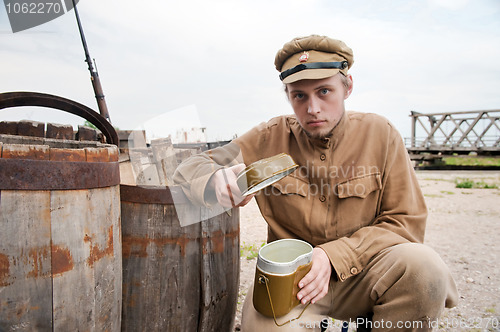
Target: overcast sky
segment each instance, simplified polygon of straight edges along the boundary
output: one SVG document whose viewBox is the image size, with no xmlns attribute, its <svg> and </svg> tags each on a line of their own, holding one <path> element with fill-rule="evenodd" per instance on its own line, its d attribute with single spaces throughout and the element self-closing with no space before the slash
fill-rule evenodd
<svg viewBox="0 0 500 332">
<path fill-rule="evenodd" d="M 199 126 L 207 127 L 209 140 L 225 140 L 241 134 L 261 122 L 278 115 L 292 113 L 274 67 L 274 54 L 284 43 L 297 36 L 320 34 L 343 40 L 353 49 L 355 62 L 351 70 L 354 81 L 354 92 L 346 102 L 346 109 L 381 114 L 393 122 L 404 138 L 410 135 L 410 111 L 429 112 L 500 109 L 500 0 L 412 0 L 344 1 L 322 0 L 183 0 L 150 0 L 146 1 L 114 0 L 81 0 L 78 7 L 91 56 L 96 60 L 112 123 L 121 129 L 135 129 L 152 122 L 165 128 Z M 43 25 L 18 33 L 12 33 L 4 6 L 0 6 L 0 92 L 15 91 L 35 91 L 53 94 L 75 100 L 97 110 L 96 104 L 73 11 Z M 0 120 L 30 119 L 63 123 L 82 124 L 84 120 L 53 111 L 27 109 L 0 111 Z"/>
</svg>

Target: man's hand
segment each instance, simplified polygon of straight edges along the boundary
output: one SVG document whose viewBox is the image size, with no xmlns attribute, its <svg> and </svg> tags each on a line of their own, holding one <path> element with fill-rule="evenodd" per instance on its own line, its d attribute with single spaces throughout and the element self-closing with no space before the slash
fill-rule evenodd
<svg viewBox="0 0 500 332">
<path fill-rule="evenodd" d="M 237 174 L 245 168 L 245 164 L 239 164 L 231 167 L 218 170 L 211 178 L 208 185 L 214 190 L 218 201 L 223 207 L 241 207 L 247 204 L 251 200 L 254 195 L 242 196 L 241 192 L 237 184 Z"/>
<path fill-rule="evenodd" d="M 313 304 L 325 296 L 328 292 L 330 278 L 332 271 L 332 267 L 329 258 L 323 249 L 317 247 L 313 249 L 311 270 L 300 280 L 298 285 L 300 289 L 297 295 L 302 304 L 306 304 L 309 300 Z"/>
</svg>

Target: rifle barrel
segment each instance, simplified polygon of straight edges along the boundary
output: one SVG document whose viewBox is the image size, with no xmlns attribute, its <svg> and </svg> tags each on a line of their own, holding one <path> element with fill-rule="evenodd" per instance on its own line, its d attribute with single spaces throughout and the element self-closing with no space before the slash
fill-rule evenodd
<svg viewBox="0 0 500 332">
<path fill-rule="evenodd" d="M 73 7 L 79 30 L 85 54 L 85 61 L 87 62 L 89 71 L 90 71 L 92 85 L 100 114 L 105 118 L 111 123 L 111 122 L 104 95 L 97 69 L 94 69 L 87 45 L 83 30 L 77 9 L 76 5 L 75 0 L 72 0 L 73 4 Z"/>
</svg>

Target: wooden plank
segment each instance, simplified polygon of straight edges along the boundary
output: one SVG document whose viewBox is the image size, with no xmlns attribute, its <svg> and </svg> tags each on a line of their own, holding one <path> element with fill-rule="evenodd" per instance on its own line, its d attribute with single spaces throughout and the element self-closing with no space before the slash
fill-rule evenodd
<svg viewBox="0 0 500 332">
<path fill-rule="evenodd" d="M 129 149 L 136 148 L 145 148 L 147 147 L 146 140 L 145 131 L 139 131 L 135 130 L 137 131 L 130 131 L 128 137 L 128 143 L 127 145 Z"/>
<path fill-rule="evenodd" d="M 55 148 L 51 148 L 49 152 L 49 156 L 50 160 L 55 161 L 82 162 L 86 160 L 86 153 L 85 149 L 69 149 Z"/>
<path fill-rule="evenodd" d="M 2 158 L 9 159 L 26 159 L 45 160 L 49 160 L 50 155 L 49 151 L 49 147 L 45 145 L 34 145 L 12 144 L 4 144 L 2 152 Z"/>
<path fill-rule="evenodd" d="M 44 145 L 44 140 L 46 139 L 39 137 L 32 137 L 20 136 L 12 135 L 0 134 L 0 141 L 1 141 L 5 144 L 31 144 Z"/>
<path fill-rule="evenodd" d="M 109 162 L 118 162 L 119 160 L 119 150 L 117 146 L 111 145 L 113 146 L 107 146 L 109 158 Z"/>
<path fill-rule="evenodd" d="M 53 123 L 47 123 L 47 127 L 45 137 L 55 139 L 61 139 L 70 140 L 74 139 L 74 136 L 73 129 L 72 125 L 57 124 Z"/>
<path fill-rule="evenodd" d="M 17 135 L 24 136 L 46 137 L 45 136 L 45 123 L 41 122 L 25 120 L 18 122 L 18 126 Z"/>
<path fill-rule="evenodd" d="M 45 138 L 44 140 L 43 138 L 43 145 L 47 145 L 51 147 L 52 148 L 75 148 L 96 147 L 101 143 L 94 141 L 84 141 L 66 140 L 49 138 Z"/>
<path fill-rule="evenodd" d="M 0 134 L 17 135 L 17 133 L 18 123 L 15 121 L 0 121 Z"/>
<path fill-rule="evenodd" d="M 128 140 L 129 136 L 132 132 L 131 130 L 118 130 L 117 133 L 120 141 L 123 141 Z"/>
<path fill-rule="evenodd" d="M 90 189 L 88 195 L 92 199 L 88 199 L 88 226 L 91 230 L 86 239 L 91 245 L 89 257 L 87 263 L 94 273 L 94 283 L 93 287 L 95 291 L 94 303 L 95 309 L 95 331 L 119 331 L 121 326 L 122 277 L 122 251 L 120 217 L 120 205 L 119 186 L 107 187 L 109 188 Z"/>
<path fill-rule="evenodd" d="M 124 281 L 123 316 L 122 331 L 187 331 L 196 330 L 198 324 L 200 272 L 199 224 L 184 228 L 180 227 L 173 205 L 145 204 L 138 204 L 122 202 L 123 252 L 123 271 Z"/>
<path fill-rule="evenodd" d="M 164 186 L 167 183 L 165 170 L 163 168 L 162 161 L 166 156 L 166 151 L 169 145 L 173 147 L 169 138 L 163 139 L 157 139 L 151 141 L 151 146 L 153 157 L 153 161 L 155 164 L 159 179 L 159 184 Z"/>
<path fill-rule="evenodd" d="M 104 188 L 73 191 L 53 191 L 51 203 L 53 212 L 52 223 L 53 254 L 59 251 L 60 262 L 53 260 L 54 284 L 54 330 L 67 331 L 75 330 L 86 331 L 119 331 L 121 323 L 120 317 L 121 305 L 121 247 L 119 219 L 119 191 L 118 186 Z"/>
<path fill-rule="evenodd" d="M 89 127 L 78 125 L 78 130 L 75 136 L 75 139 L 81 141 L 96 141 L 97 139 L 97 133 L 95 129 Z"/>
<path fill-rule="evenodd" d="M 146 142 L 145 138 L 146 136 L 145 131 L 120 130 L 117 131 L 117 132 L 119 140 L 119 147 L 125 149 L 131 148 L 146 147 Z M 135 135 L 137 135 L 138 140 L 135 144 L 134 141 Z"/>
<path fill-rule="evenodd" d="M 161 256 L 160 251 L 165 245 L 168 256 L 174 249 L 176 244 L 170 241 L 170 234 L 165 234 L 161 228 L 163 221 L 163 205 L 151 204 L 148 207 L 147 220 L 144 230 L 145 238 L 148 239 L 149 243 L 146 249 L 147 253 L 147 257 L 144 271 L 144 276 L 145 286 L 141 295 L 146 299 L 143 303 L 147 314 L 144 320 L 144 327 L 140 330 L 147 331 L 163 331 L 163 322 L 159 320 L 161 310 L 166 309 L 164 304 L 160 303 L 160 295 L 162 287 L 162 279 L 163 271 L 160 270 L 160 262 L 163 258 Z"/>
<path fill-rule="evenodd" d="M 31 331 L 39 330 L 44 331 L 52 331 L 52 281 L 51 277 L 50 216 L 50 193 L 43 191 L 14 191 L 2 190 L 0 194 L 1 198 L 0 213 L 0 288 L 1 292 L 0 303 L 0 331 L 24 330 Z"/>
<path fill-rule="evenodd" d="M 160 181 L 156 167 L 156 165 L 153 160 L 152 153 L 151 149 L 143 148 L 135 148 L 129 150 L 130 160 L 132 164 L 132 168 L 137 185 L 160 185 Z"/>
<path fill-rule="evenodd" d="M 200 285 L 201 270 L 200 261 L 201 257 L 200 252 L 200 225 L 196 224 L 186 227 L 181 227 L 176 215 L 175 206 L 169 205 L 166 210 L 165 219 L 169 221 L 165 226 L 170 237 L 176 239 L 177 245 L 173 250 L 163 252 L 165 258 L 159 268 L 163 271 L 162 281 L 164 282 L 162 288 L 160 304 L 168 303 L 168 306 L 161 311 L 160 321 L 165 321 L 165 329 L 171 331 L 176 330 L 176 326 L 180 326 L 180 330 L 186 331 L 195 330 L 199 319 Z M 200 209 L 189 211 L 194 214 L 193 218 L 200 218 Z M 172 316 L 171 312 L 176 312 Z M 172 292 L 175 296 L 171 297 Z"/>
<path fill-rule="evenodd" d="M 123 184 L 135 186 L 136 185 L 136 181 L 133 170 L 132 169 L 132 165 L 130 161 L 119 162 L 120 174 L 120 183 Z"/>
<path fill-rule="evenodd" d="M 143 165 L 143 161 L 141 161 L 142 156 L 143 158 L 143 153 L 139 151 L 135 151 L 131 149 L 129 152 L 130 161 L 134 179 L 134 183 L 138 184 L 136 185 L 141 185 L 146 183 L 145 174 L 144 176 L 142 165 Z"/>
<path fill-rule="evenodd" d="M 108 149 L 104 147 L 97 147 L 95 148 L 85 148 L 86 154 L 86 161 L 89 162 L 108 162 L 110 158 Z"/>
<path fill-rule="evenodd" d="M 144 272 L 146 270 L 147 258 L 147 247 L 148 243 L 143 228 L 143 221 L 147 215 L 148 206 L 144 204 L 140 204 L 121 202 L 122 227 L 123 257 L 123 286 L 122 309 L 122 331 L 142 331 L 140 327 L 144 325 L 144 321 L 145 317 L 148 313 L 144 311 L 143 302 L 148 300 L 144 298 L 143 294 L 146 283 Z"/>
<path fill-rule="evenodd" d="M 129 151 L 130 161 L 132 165 L 132 169 L 134 174 L 135 181 L 138 185 L 142 185 L 151 183 L 152 179 L 150 173 L 152 172 L 149 170 L 146 175 L 145 171 L 144 173 L 145 167 L 144 165 L 150 165 L 151 163 L 149 159 L 148 153 L 149 153 L 147 148 L 142 149 L 130 149 Z"/>
<path fill-rule="evenodd" d="M 176 155 L 170 138 L 165 138 L 151 141 L 151 146 L 153 155 L 153 159 L 156 165 L 160 183 L 160 185 L 174 185 L 173 179 L 173 175 L 178 165 Z"/>
<path fill-rule="evenodd" d="M 223 213 L 201 222 L 202 238 L 201 291 L 200 319 L 197 331 L 228 331 L 232 329 L 237 303 L 239 279 L 239 209 L 232 209 L 232 216 Z M 213 215 L 213 211 L 207 208 L 202 208 L 202 217 Z"/>
<path fill-rule="evenodd" d="M 87 236 L 92 236 L 92 226 L 88 216 L 88 192 L 84 190 L 76 190 L 74 191 L 53 191 L 51 197 L 52 223 L 52 244 L 54 252 L 59 252 L 59 259 L 53 261 L 53 309 L 54 331 L 94 331 L 94 324 L 97 314 L 94 307 L 95 285 L 93 270 L 88 264 L 89 257 L 92 244 L 87 240 Z"/>
</svg>

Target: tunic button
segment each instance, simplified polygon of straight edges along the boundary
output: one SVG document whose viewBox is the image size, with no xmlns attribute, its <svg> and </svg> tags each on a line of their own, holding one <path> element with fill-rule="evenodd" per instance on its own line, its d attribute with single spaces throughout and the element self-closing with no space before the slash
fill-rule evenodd
<svg viewBox="0 0 500 332">
<path fill-rule="evenodd" d="M 356 267 L 352 267 L 350 271 L 351 273 L 351 274 L 355 275 L 359 272 L 358 271 Z"/>
<path fill-rule="evenodd" d="M 321 154 L 320 156 L 320 160 L 323 161 L 327 160 L 326 159 L 326 155 L 325 154 Z"/>
<path fill-rule="evenodd" d="M 326 197 L 323 195 L 319 198 L 321 202 L 325 202 L 326 201 Z"/>
<path fill-rule="evenodd" d="M 343 273 L 341 273 L 340 278 L 343 282 L 346 278 L 345 274 Z"/>
</svg>

